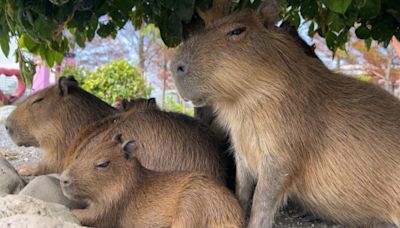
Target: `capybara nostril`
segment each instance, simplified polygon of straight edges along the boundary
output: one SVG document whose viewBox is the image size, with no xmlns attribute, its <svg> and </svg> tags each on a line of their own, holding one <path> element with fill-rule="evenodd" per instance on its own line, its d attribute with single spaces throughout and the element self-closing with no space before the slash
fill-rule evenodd
<svg viewBox="0 0 400 228">
<path fill-rule="evenodd" d="M 187 70 L 187 65 L 185 63 L 181 62 L 179 62 L 176 67 L 175 72 L 176 75 L 179 76 L 184 76 L 186 74 Z"/>
<path fill-rule="evenodd" d="M 12 125 L 10 121 L 6 121 L 5 126 L 6 131 L 10 134 L 12 133 Z"/>
<path fill-rule="evenodd" d="M 65 178 L 61 178 L 61 185 L 64 187 L 69 187 L 70 186 L 72 182 L 71 183 L 70 179 Z"/>
</svg>

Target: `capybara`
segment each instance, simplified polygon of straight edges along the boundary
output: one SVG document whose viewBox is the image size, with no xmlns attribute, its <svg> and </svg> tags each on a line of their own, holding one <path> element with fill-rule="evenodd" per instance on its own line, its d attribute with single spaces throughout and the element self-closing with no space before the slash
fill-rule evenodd
<svg viewBox="0 0 400 228">
<path fill-rule="evenodd" d="M 62 171 L 64 154 L 71 141 L 81 129 L 91 123 L 113 114 L 116 110 L 95 96 L 80 88 L 73 76 L 68 77 L 60 77 L 58 83 L 34 94 L 30 96 L 24 101 L 12 112 L 6 121 L 6 128 L 10 136 L 15 143 L 20 146 L 33 146 L 42 148 L 44 151 L 44 155 L 39 164 L 29 165 L 25 165 L 20 169 L 20 173 L 24 175 L 38 175 Z"/>
<path fill-rule="evenodd" d="M 89 151 L 81 152 L 65 171 L 61 175 L 60 181 L 64 194 L 72 200 L 85 201 L 88 206 L 84 209 L 72 210 L 83 225 L 101 227 L 202 227 L 243 227 L 242 209 L 233 194 L 219 182 L 203 174 L 194 172 L 156 172 L 144 168 L 136 158 L 138 153 L 143 154 L 149 153 L 140 141 L 123 141 L 120 134 L 111 139 L 101 142 L 101 149 L 95 153 Z"/>
<path fill-rule="evenodd" d="M 143 166 L 149 169 L 157 171 L 198 171 L 214 177 L 223 182 L 227 182 L 226 167 L 227 162 L 224 155 L 220 150 L 222 145 L 208 128 L 193 118 L 179 113 L 162 111 L 153 104 L 146 108 L 140 104 L 142 111 L 136 111 L 136 108 L 131 107 L 126 111 L 110 116 L 91 125 L 87 128 L 79 133 L 69 148 L 66 157 L 64 167 L 67 167 L 77 154 L 87 151 L 94 153 L 100 150 L 102 146 L 101 142 L 110 138 L 117 133 L 122 133 L 128 137 L 137 139 L 146 149 L 137 152 L 137 157 Z M 137 104 L 136 101 L 130 101 Z"/>
<path fill-rule="evenodd" d="M 377 224 L 400 225 L 400 101 L 385 91 L 372 84 L 332 72 L 324 66 L 320 60 L 304 52 L 304 48 L 287 30 L 274 26 L 278 15 L 278 2 L 271 0 L 265 0 L 255 11 L 242 11 L 208 23 L 205 29 L 184 42 L 177 52 L 174 62 L 174 79 L 181 96 L 199 106 L 208 105 L 214 108 L 219 122 L 229 131 L 234 149 L 237 169 L 236 192 L 242 207 L 248 210 L 252 199 L 249 227 L 271 227 L 277 210 L 287 198 L 294 199 L 311 212 L 325 219 L 350 227 L 373 226 Z M 253 185 L 256 189 L 252 196 Z"/>
</svg>

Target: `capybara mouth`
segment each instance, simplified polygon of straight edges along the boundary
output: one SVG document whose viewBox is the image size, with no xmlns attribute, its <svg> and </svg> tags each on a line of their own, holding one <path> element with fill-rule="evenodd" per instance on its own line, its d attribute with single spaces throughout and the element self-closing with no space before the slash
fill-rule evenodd
<svg viewBox="0 0 400 228">
<path fill-rule="evenodd" d="M 24 147 L 40 147 L 39 143 L 33 142 L 15 142 L 17 146 Z"/>
<path fill-rule="evenodd" d="M 70 200 L 81 203 L 82 205 L 86 205 L 87 206 L 89 204 L 87 199 L 84 197 L 80 196 L 76 194 L 75 195 L 76 191 L 75 188 L 71 186 L 72 187 L 67 187 L 61 186 L 62 191 L 65 197 L 66 197 Z"/>
<path fill-rule="evenodd" d="M 194 99 L 193 101 L 192 99 L 192 104 L 196 107 L 202 107 L 206 105 L 205 101 L 202 99 Z"/>
<path fill-rule="evenodd" d="M 69 199 L 74 201 L 78 201 L 77 197 L 75 197 L 71 188 L 72 187 L 67 187 L 67 188 L 62 186 L 61 188 L 64 195 L 65 196 Z"/>
</svg>

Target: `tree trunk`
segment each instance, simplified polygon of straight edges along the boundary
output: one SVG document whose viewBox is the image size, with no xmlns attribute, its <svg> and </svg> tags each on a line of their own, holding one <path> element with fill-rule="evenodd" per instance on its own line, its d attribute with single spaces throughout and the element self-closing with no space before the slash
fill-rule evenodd
<svg viewBox="0 0 400 228">
<path fill-rule="evenodd" d="M 166 85 L 168 73 L 167 71 L 168 71 L 167 61 L 164 57 L 163 72 L 163 82 L 162 99 L 162 109 L 165 109 L 165 101 Z"/>
<path fill-rule="evenodd" d="M 384 80 L 385 84 L 385 88 L 389 93 L 393 94 L 393 87 L 392 85 L 390 76 L 391 72 L 392 65 L 393 59 L 393 55 L 389 53 L 387 66 L 385 70 Z"/>
<path fill-rule="evenodd" d="M 145 70 L 145 59 L 144 42 L 144 38 L 145 38 L 143 33 L 141 31 L 138 40 L 138 48 L 139 66 L 142 75 L 144 74 Z"/>
</svg>

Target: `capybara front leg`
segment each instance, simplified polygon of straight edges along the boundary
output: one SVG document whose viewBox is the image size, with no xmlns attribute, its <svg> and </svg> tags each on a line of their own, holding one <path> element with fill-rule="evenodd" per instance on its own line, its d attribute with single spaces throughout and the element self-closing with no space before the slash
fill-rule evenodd
<svg viewBox="0 0 400 228">
<path fill-rule="evenodd" d="M 284 196 L 283 188 L 285 179 L 285 175 L 282 171 L 277 164 L 272 164 L 269 162 L 261 162 L 263 163 L 260 167 L 257 184 L 254 192 L 249 225 L 248 228 L 272 228 L 274 221 L 275 214 L 278 208 L 281 203 Z"/>
<path fill-rule="evenodd" d="M 247 167 L 245 167 L 244 161 L 237 155 L 235 156 L 236 162 L 236 187 L 235 192 L 246 217 L 248 216 L 251 206 L 251 198 L 254 186 L 254 180 L 253 178 L 248 171 Z"/>
</svg>

